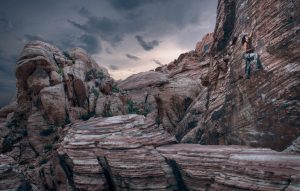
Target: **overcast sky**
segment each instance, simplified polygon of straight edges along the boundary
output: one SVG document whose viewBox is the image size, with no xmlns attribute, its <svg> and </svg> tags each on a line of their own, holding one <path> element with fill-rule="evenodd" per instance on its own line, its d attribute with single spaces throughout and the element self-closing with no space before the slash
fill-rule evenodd
<svg viewBox="0 0 300 191">
<path fill-rule="evenodd" d="M 32 40 L 42 40 L 53 44 L 63 50 L 78 46 L 87 50 L 99 64 L 106 67 L 114 79 L 123 79 L 134 73 L 153 69 L 162 64 L 166 64 L 178 57 L 180 53 L 194 49 L 196 43 L 207 33 L 213 31 L 216 17 L 217 0 L 1 0 L 0 15 L 0 107 L 9 101 L 15 93 L 15 76 L 14 71 L 17 58 L 25 43 Z"/>
</svg>

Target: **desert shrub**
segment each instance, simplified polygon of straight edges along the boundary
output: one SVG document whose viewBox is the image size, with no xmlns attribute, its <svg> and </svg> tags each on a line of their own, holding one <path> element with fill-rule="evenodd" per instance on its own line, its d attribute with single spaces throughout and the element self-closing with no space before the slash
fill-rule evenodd
<svg viewBox="0 0 300 191">
<path fill-rule="evenodd" d="M 17 127 L 18 123 L 16 119 L 14 117 L 13 119 L 6 124 L 6 125 L 8 128 Z"/>
<path fill-rule="evenodd" d="M 63 76 L 64 73 L 63 68 L 59 68 L 57 72 L 60 76 Z"/>
<path fill-rule="evenodd" d="M 67 51 L 63 51 L 63 54 L 67 59 L 72 60 L 72 58 L 68 52 Z"/>
<path fill-rule="evenodd" d="M 120 91 L 116 84 L 115 83 L 112 87 L 112 92 L 115 93 L 119 93 Z"/>
<path fill-rule="evenodd" d="M 93 79 L 97 79 L 101 80 L 105 78 L 105 76 L 102 70 L 100 71 L 95 70 L 97 69 L 93 69 L 89 70 L 87 73 L 86 71 L 85 77 L 85 81 L 89 81 Z"/>
<path fill-rule="evenodd" d="M 94 116 L 95 116 L 95 112 L 88 112 L 90 113 L 82 114 L 80 117 L 80 119 L 85 121 L 89 119 Z"/>
<path fill-rule="evenodd" d="M 71 122 L 68 112 L 65 118 L 65 124 L 70 124 Z"/>
<path fill-rule="evenodd" d="M 99 90 L 98 92 L 96 88 L 94 88 L 94 85 L 91 90 L 91 94 L 92 92 L 98 99 L 99 95 Z"/>
<path fill-rule="evenodd" d="M 135 106 L 134 102 L 130 99 L 128 99 L 127 102 L 127 109 L 129 114 L 140 114 L 140 113 L 139 109 Z"/>
<path fill-rule="evenodd" d="M 161 120 L 159 116 L 156 116 L 155 121 L 158 126 L 161 124 Z"/>
</svg>

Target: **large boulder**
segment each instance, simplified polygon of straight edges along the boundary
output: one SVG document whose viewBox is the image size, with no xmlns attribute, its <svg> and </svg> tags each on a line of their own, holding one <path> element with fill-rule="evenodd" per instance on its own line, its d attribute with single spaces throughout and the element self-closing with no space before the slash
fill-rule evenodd
<svg viewBox="0 0 300 191">
<path fill-rule="evenodd" d="M 176 184 L 174 176 L 171 172 L 171 168 L 167 164 L 164 159 L 154 148 L 161 145 L 175 143 L 175 139 L 161 128 L 156 125 L 154 121 L 148 120 L 143 116 L 135 115 L 124 115 L 107 118 L 101 118 L 91 119 L 85 123 L 78 123 L 72 128 L 72 132 L 66 136 L 59 149 L 59 154 L 63 165 L 73 173 L 69 176 L 74 189 L 95 190 L 103 190 L 107 189 L 124 190 L 132 189 L 143 190 L 171 190 L 176 188 Z"/>
<path fill-rule="evenodd" d="M 133 75 L 127 78 L 126 80 L 119 82 L 118 86 L 122 89 L 125 90 L 139 89 L 142 88 L 149 86 L 159 86 L 168 82 L 168 76 L 165 74 L 157 72 L 151 71 L 147 71 L 149 72 L 143 72 L 136 74 Z"/>
<path fill-rule="evenodd" d="M 122 115 L 126 113 L 125 108 L 125 106 L 121 99 L 118 96 L 114 95 L 106 96 L 102 95 L 104 96 L 99 97 L 97 101 L 96 106 L 95 112 L 97 116 L 109 117 L 113 116 Z"/>
<path fill-rule="evenodd" d="M 34 94 L 38 94 L 39 93 L 41 89 L 50 85 L 49 77 L 46 71 L 42 69 L 38 68 L 36 68 L 34 72 L 28 77 L 27 82 L 29 90 L 30 92 L 31 90 Z M 53 70 L 51 73 L 54 72 Z"/>
<path fill-rule="evenodd" d="M 60 84 L 42 89 L 40 93 L 41 105 L 49 123 L 59 125 L 64 124 L 66 116 L 66 108 L 65 95 L 64 88 L 62 84 Z"/>
</svg>

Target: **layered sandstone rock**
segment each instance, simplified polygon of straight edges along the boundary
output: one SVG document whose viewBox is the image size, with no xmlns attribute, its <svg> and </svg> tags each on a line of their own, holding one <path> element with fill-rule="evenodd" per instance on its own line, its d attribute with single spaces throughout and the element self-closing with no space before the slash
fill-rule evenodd
<svg viewBox="0 0 300 191">
<path fill-rule="evenodd" d="M 20 172 L 17 162 L 12 158 L 8 156 L 1 154 L 0 157 L 0 190 L 28 190 L 32 189 L 30 183 L 26 182 L 25 179 L 24 175 Z"/>
<path fill-rule="evenodd" d="M 254 190 L 300 190 L 300 176 L 299 137 L 300 133 L 299 84 L 299 11 L 300 5 L 298 1 L 249 1 L 219 0 L 217 22 L 214 33 L 206 35 L 201 42 L 197 43 L 195 50 L 182 54 L 170 64 L 156 68 L 155 70 L 134 75 L 116 84 L 104 68 L 100 67 L 82 48 L 76 48 L 63 52 L 53 46 L 39 41 L 35 41 L 27 44 L 21 54 L 16 71 L 18 96 L 16 104 L 0 109 L 1 151 L 6 153 L 0 156 L 0 173 L 1 189 L 66 190 Z M 249 80 L 244 78 L 244 61 L 242 57 L 241 35 L 253 31 L 253 43 L 263 65 L 263 70 L 253 70 Z M 270 149 L 285 150 L 285 152 L 277 152 Z M 175 144 L 178 142 L 199 144 Z M 89 120 L 80 123 L 77 119 Z M 142 115 L 124 115 L 130 113 Z"/>
<path fill-rule="evenodd" d="M 219 1 L 218 10 L 217 23 L 214 34 L 214 42 L 212 51 L 217 57 L 210 67 L 210 84 L 207 102 L 208 106 L 205 119 L 199 125 L 205 130 L 202 134 L 200 142 L 206 144 L 242 144 L 255 146 L 272 148 L 278 150 L 282 150 L 292 143 L 300 134 L 299 123 L 299 86 L 299 68 L 299 54 L 295 54 L 299 49 L 299 43 L 296 36 L 299 26 L 299 2 L 265 1 Z M 244 32 L 250 33 L 253 32 L 253 43 L 262 63 L 264 69 L 260 71 L 253 71 L 250 81 L 244 78 L 244 61 L 242 58 L 243 53 L 241 47 L 241 37 Z M 224 57 L 230 52 L 230 59 L 227 64 L 227 72 L 223 72 L 221 68 L 222 64 L 226 64 Z M 296 49 L 290 50 L 293 46 Z"/>
<path fill-rule="evenodd" d="M 129 77 L 123 81 L 121 81 L 118 85 L 121 89 L 126 90 L 137 89 L 144 88 L 148 86 L 159 86 L 168 82 L 168 76 L 162 73 L 154 72 L 155 71 L 151 71 L 147 72 L 143 72 L 133 75 Z"/>
<path fill-rule="evenodd" d="M 144 116 L 134 115 L 125 115 L 113 117 L 92 119 L 86 122 L 77 124 L 73 127 L 65 138 L 59 151 L 65 169 L 69 169 L 72 174 L 69 181 L 73 182 L 73 189 L 96 190 L 113 189 L 120 190 L 128 190 L 132 189 L 143 190 L 171 190 L 170 183 L 175 184 L 174 176 L 170 174 L 171 170 L 160 155 L 155 149 L 155 147 L 176 142 L 174 138 L 167 133 L 160 127 L 157 126 L 154 121 L 146 120 Z"/>
<path fill-rule="evenodd" d="M 299 47 L 297 36 L 299 29 L 299 2 L 292 1 L 288 3 L 277 1 L 227 1 L 219 0 L 217 22 L 214 33 L 206 35 L 203 40 L 197 44 L 196 50 L 180 55 L 177 59 L 166 66 L 159 67 L 157 71 L 169 74 L 169 83 L 175 82 L 181 79 L 186 79 L 200 80 L 198 94 L 192 97 L 193 103 L 182 115 L 179 119 L 169 114 L 172 125 L 165 123 L 166 129 L 176 135 L 177 139 L 183 142 L 207 144 L 232 144 L 249 145 L 257 147 L 265 147 L 282 150 L 288 146 L 300 135 L 299 122 L 299 82 Z M 241 43 L 241 37 L 246 33 L 253 31 L 253 43 L 256 51 L 259 55 L 264 70 L 255 70 L 255 64 L 253 64 L 251 77 L 250 81 L 244 78 L 245 62 L 242 57 L 243 53 Z M 168 109 L 168 102 L 158 100 L 158 104 L 166 102 L 166 106 L 158 107 L 158 115 Z M 166 92 L 167 95 L 180 99 L 180 95 L 173 92 Z M 160 88 L 165 91 L 167 84 Z M 186 87 L 178 88 L 185 92 Z"/>
<path fill-rule="evenodd" d="M 213 145 L 209 146 L 205 146 L 189 144 L 178 144 L 159 147 L 157 149 L 177 171 L 178 175 L 177 178 L 182 184 L 182 190 L 285 190 L 295 190 L 299 189 L 299 171 L 300 159 L 299 155 L 282 153 L 276 152 L 269 149 L 257 149 L 240 146 L 219 146 Z"/>
</svg>

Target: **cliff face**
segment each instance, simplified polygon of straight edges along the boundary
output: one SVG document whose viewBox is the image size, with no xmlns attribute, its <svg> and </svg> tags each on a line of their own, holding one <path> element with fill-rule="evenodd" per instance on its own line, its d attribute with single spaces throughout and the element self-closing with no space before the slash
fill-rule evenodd
<svg viewBox="0 0 300 191">
<path fill-rule="evenodd" d="M 214 41 L 211 52 L 218 57 L 211 61 L 210 70 L 210 84 L 207 96 L 207 109 L 205 118 L 198 127 L 202 134 L 200 142 L 207 144 L 243 144 L 260 147 L 268 147 L 278 150 L 282 150 L 289 145 L 295 139 L 299 136 L 300 107 L 299 106 L 300 92 L 299 85 L 300 81 L 299 46 L 299 32 L 300 16 L 299 18 L 300 3 L 295 1 L 220 1 L 218 7 L 217 23 L 214 34 Z M 249 33 L 253 30 L 253 43 L 256 51 L 259 55 L 264 70 L 257 71 L 253 68 L 250 80 L 244 79 L 245 62 L 242 58 L 243 54 L 239 40 L 244 32 Z M 224 59 L 229 51 L 233 51 L 227 64 L 227 71 L 223 72 L 218 65 L 223 62 L 225 64 Z"/>
<path fill-rule="evenodd" d="M 196 46 L 195 50 L 182 54 L 170 64 L 156 68 L 155 70 L 136 74 L 118 83 L 114 82 L 105 69 L 99 66 L 84 50 L 77 48 L 62 52 L 52 45 L 37 41 L 27 44 L 21 54 L 16 71 L 18 96 L 16 101 L 0 110 L 1 149 L 0 165 L 1 189 L 64 190 L 253 190 L 299 190 L 300 106 L 300 38 L 300 1 L 282 1 L 277 0 L 265 1 L 220 0 L 218 6 L 217 22 L 214 33 L 207 34 Z M 253 63 L 250 79 L 245 79 L 245 64 L 241 42 L 242 34 L 253 32 L 253 44 L 263 66 L 263 70 L 256 70 Z"/>
<path fill-rule="evenodd" d="M 202 41 L 197 44 L 195 51 L 180 55 L 178 59 L 164 67 L 157 68 L 156 71 L 170 74 L 169 81 L 176 81 L 192 79 L 196 84 L 190 85 L 195 93 L 189 94 L 188 88 L 184 88 L 185 98 L 193 101 L 181 109 L 180 117 L 174 117 L 168 102 L 174 97 L 182 97 L 182 94 L 169 90 L 167 94 L 171 99 L 164 95 L 162 97 L 161 117 L 164 125 L 182 142 L 206 144 L 230 144 L 249 145 L 257 147 L 266 147 L 278 150 L 282 150 L 292 143 L 300 134 L 299 114 L 299 97 L 300 93 L 299 86 L 299 2 L 265 1 L 219 1 L 216 27 L 214 33 L 206 35 Z M 241 42 L 243 34 L 252 32 L 253 36 L 252 42 L 263 66 L 263 70 L 256 70 L 254 62 L 252 64 L 250 80 L 245 79 L 245 62 Z M 165 92 L 168 85 L 161 87 L 161 92 Z"/>
</svg>

